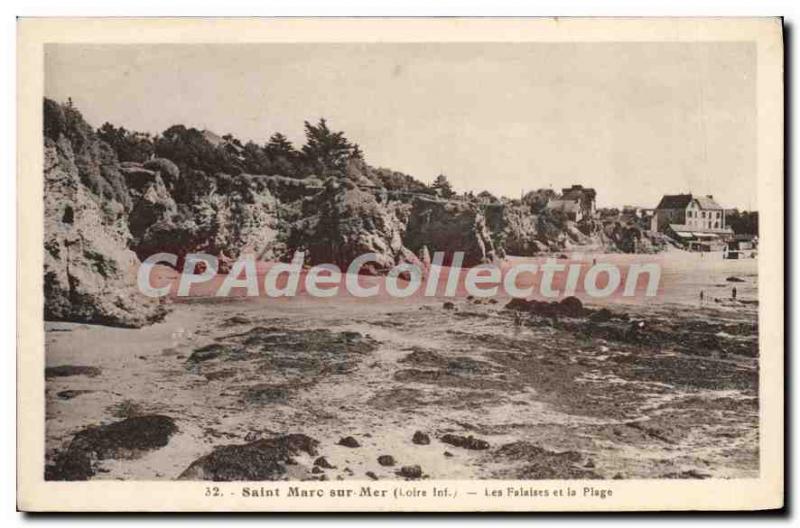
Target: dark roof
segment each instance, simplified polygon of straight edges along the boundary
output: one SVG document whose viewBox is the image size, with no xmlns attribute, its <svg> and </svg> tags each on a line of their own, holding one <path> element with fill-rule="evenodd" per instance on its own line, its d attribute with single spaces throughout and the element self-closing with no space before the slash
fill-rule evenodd
<svg viewBox="0 0 800 528">
<path fill-rule="evenodd" d="M 714 199 L 710 196 L 703 196 L 695 198 L 697 202 L 701 209 L 708 210 L 722 210 L 722 207 L 714 201 Z"/>
<path fill-rule="evenodd" d="M 676 195 L 664 195 L 656 208 L 657 209 L 685 209 L 691 202 L 693 198 L 692 194 L 680 194 Z"/>
</svg>

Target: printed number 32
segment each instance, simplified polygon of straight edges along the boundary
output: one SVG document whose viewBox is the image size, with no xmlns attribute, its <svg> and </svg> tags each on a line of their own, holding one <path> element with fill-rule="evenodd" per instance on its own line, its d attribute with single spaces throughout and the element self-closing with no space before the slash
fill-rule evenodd
<svg viewBox="0 0 800 528">
<path fill-rule="evenodd" d="M 210 496 L 216 497 L 221 495 L 218 487 L 206 487 L 205 490 L 205 496 L 209 497 Z"/>
</svg>

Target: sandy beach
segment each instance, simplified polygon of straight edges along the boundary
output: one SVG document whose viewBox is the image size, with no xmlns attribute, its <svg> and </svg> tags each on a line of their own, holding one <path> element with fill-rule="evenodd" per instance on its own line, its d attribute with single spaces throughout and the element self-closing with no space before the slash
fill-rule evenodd
<svg viewBox="0 0 800 528">
<path fill-rule="evenodd" d="M 453 309 L 444 309 L 442 299 L 386 302 L 248 299 L 175 303 L 165 321 L 138 330 L 69 323 L 46 323 L 47 402 L 46 422 L 48 462 L 56 461 L 80 430 L 137 416 L 163 415 L 173 419 L 178 431 L 159 449 L 93 461 L 94 479 L 175 479 L 215 448 L 300 433 L 318 442 L 313 450 L 295 450 L 279 474 L 281 479 L 435 478 L 439 479 L 556 478 L 740 478 L 758 476 L 758 343 L 756 292 L 757 260 L 709 262 L 713 256 L 675 252 L 659 256 L 672 289 L 648 304 L 607 304 L 614 318 L 551 318 L 527 315 L 521 320 L 505 307 L 508 298 L 497 302 L 455 299 Z M 406 475 L 400 469 L 419 465 L 423 475 Z M 710 292 L 703 307 L 697 299 L 699 286 Z M 740 291 L 735 305 L 727 298 L 732 284 Z M 394 465 L 382 465 L 377 458 L 391 455 Z M 340 445 L 347 436 L 359 446 Z M 726 282 L 731 275 L 745 282 Z"/>
</svg>

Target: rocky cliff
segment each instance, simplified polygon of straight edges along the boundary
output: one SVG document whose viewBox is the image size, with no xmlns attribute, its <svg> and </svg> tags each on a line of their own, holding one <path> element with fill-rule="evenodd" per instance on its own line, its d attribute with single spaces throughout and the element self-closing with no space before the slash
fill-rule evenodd
<svg viewBox="0 0 800 528">
<path fill-rule="evenodd" d="M 408 207 L 398 202 L 379 202 L 375 194 L 361 189 L 349 180 L 337 181 L 329 178 L 322 191 L 302 203 L 299 218 L 289 226 L 288 252 L 305 251 L 308 264 L 333 263 L 344 269 L 357 257 L 366 253 L 375 253 L 378 257 L 377 262 L 364 267 L 366 272 L 380 273 L 402 262 L 417 262 L 416 256 L 405 246 L 403 238 Z"/>
<path fill-rule="evenodd" d="M 263 259 L 273 258 L 277 242 L 278 226 L 277 214 L 278 202 L 269 191 L 265 182 L 259 177 L 243 174 L 233 177 L 226 175 L 208 176 L 201 171 L 193 171 L 185 177 L 185 181 L 179 181 L 172 193 L 168 191 L 159 172 L 137 167 L 125 169 L 125 174 L 149 172 L 144 192 L 137 192 L 132 199 L 134 204 L 129 219 L 134 238 L 133 247 L 141 259 L 158 252 L 166 252 L 178 254 L 180 268 L 183 257 L 189 252 L 204 252 L 219 257 L 222 271 L 226 270 L 229 263 L 245 253 L 251 253 Z"/>
<path fill-rule="evenodd" d="M 479 205 L 467 201 L 444 200 L 419 196 L 412 201 L 404 238 L 407 247 L 418 254 L 425 248 L 432 254 L 437 251 L 446 252 L 444 264 L 449 264 L 453 253 L 457 251 L 464 252 L 464 266 L 470 266 L 491 261 L 496 258 L 495 246 L 488 228 L 485 217 Z"/>
<path fill-rule="evenodd" d="M 436 251 L 446 252 L 445 264 L 450 264 L 454 252 L 464 252 L 463 266 L 471 266 L 511 255 L 528 256 L 586 246 L 623 251 L 650 251 L 658 249 L 658 241 L 631 226 L 584 222 L 576 224 L 560 215 L 522 201 L 495 200 L 490 204 L 467 195 L 456 196 L 448 186 L 428 186 L 405 174 L 371 167 L 355 154 L 357 147 L 349 145 L 350 158 L 341 162 L 341 169 L 327 169 L 325 177 L 247 174 L 240 167 L 271 167 L 242 158 L 241 152 L 267 156 L 278 147 L 281 164 L 297 175 L 305 170 L 300 154 L 282 141 L 262 150 L 252 144 L 232 150 L 234 157 L 225 148 L 237 142 L 210 145 L 198 131 L 175 125 L 142 156 L 119 162 L 127 149 L 106 144 L 73 107 L 45 100 L 45 312 L 47 318 L 139 327 L 163 315 L 163 307 L 138 293 L 134 277 L 140 261 L 158 252 L 177 253 L 179 270 L 187 252 L 205 252 L 219 257 L 223 273 L 238 256 L 249 252 L 262 260 L 290 260 L 296 251 L 306 252 L 306 264 L 333 263 L 344 269 L 358 256 L 373 252 L 378 258 L 363 271 L 379 275 L 400 262 L 427 262 Z M 341 142 L 339 133 L 329 136 Z"/>
<path fill-rule="evenodd" d="M 90 134 L 76 141 L 65 128 L 51 127 L 45 139 L 44 152 L 44 270 L 45 318 L 51 320 L 65 320 L 133 327 L 144 325 L 163 317 L 164 309 L 158 302 L 144 297 L 135 287 L 139 261 L 135 253 L 128 248 L 131 238 L 127 222 L 126 205 L 114 198 L 111 186 L 98 185 L 94 191 L 89 188 L 84 170 L 90 170 L 98 183 L 108 183 L 102 176 L 105 160 L 97 155 L 98 150 Z M 66 126 L 67 122 L 63 113 L 52 107 L 47 119 Z"/>
</svg>

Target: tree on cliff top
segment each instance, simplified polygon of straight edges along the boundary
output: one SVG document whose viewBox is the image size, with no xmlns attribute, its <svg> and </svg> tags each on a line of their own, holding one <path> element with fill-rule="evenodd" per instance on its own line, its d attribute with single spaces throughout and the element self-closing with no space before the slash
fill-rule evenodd
<svg viewBox="0 0 800 528">
<path fill-rule="evenodd" d="M 448 199 L 453 197 L 456 193 L 454 192 L 450 183 L 446 176 L 444 174 L 440 174 L 434 181 L 431 185 L 431 189 L 440 197 Z"/>
<path fill-rule="evenodd" d="M 269 141 L 265 146 L 264 151 L 269 159 L 272 166 L 272 170 L 278 174 L 293 177 L 300 175 L 298 164 L 299 158 L 299 153 L 294 147 L 292 143 L 281 133 L 277 132 L 270 137 Z"/>
<path fill-rule="evenodd" d="M 304 122 L 306 142 L 301 151 L 303 159 L 309 170 L 318 176 L 343 175 L 346 170 L 348 161 L 352 159 L 363 159 L 363 155 L 358 145 L 350 142 L 344 135 L 342 131 L 334 132 L 329 128 L 325 119 L 321 118 L 316 126 L 306 121 Z"/>
<path fill-rule="evenodd" d="M 201 131 L 194 128 L 188 128 L 183 125 L 174 125 L 166 130 L 155 142 L 155 152 L 157 156 L 169 159 L 179 167 L 182 174 L 192 169 L 199 169 L 210 175 L 220 172 L 235 175 L 241 173 L 242 169 L 238 160 L 221 145 L 216 146 L 209 142 Z"/>
<path fill-rule="evenodd" d="M 116 128 L 111 123 L 105 122 L 97 132 L 99 138 L 109 144 L 117 154 L 119 161 L 131 161 L 143 163 L 149 159 L 154 152 L 153 138 L 151 138 L 149 134 L 129 131 L 122 127 Z"/>
</svg>

